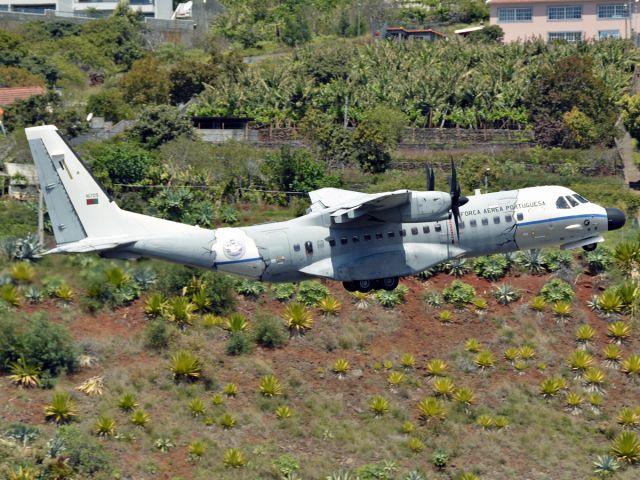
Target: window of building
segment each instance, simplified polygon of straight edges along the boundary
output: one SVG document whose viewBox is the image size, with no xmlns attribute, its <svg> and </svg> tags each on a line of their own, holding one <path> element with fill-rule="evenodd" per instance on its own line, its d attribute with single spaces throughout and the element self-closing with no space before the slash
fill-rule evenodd
<svg viewBox="0 0 640 480">
<path fill-rule="evenodd" d="M 494 216 L 493 219 L 493 223 L 496 224 L 500 224 L 500 217 L 498 216 Z"/>
<path fill-rule="evenodd" d="M 488 219 L 487 218 L 483 218 L 481 221 L 481 223 L 483 226 L 487 226 L 489 223 Z"/>
<path fill-rule="evenodd" d="M 600 40 L 610 38 L 619 39 L 620 37 L 620 30 L 602 30 L 598 32 L 598 39 Z"/>
<path fill-rule="evenodd" d="M 328 242 L 330 246 L 331 247 L 335 247 L 336 244 L 335 239 L 331 238 L 330 239 L 329 237 Z"/>
<path fill-rule="evenodd" d="M 8 11 L 9 9 L 9 5 L 7 4 L 0 4 L 0 11 Z"/>
<path fill-rule="evenodd" d="M 352 242 L 354 243 L 358 243 L 359 241 L 359 237 L 354 235 L 352 238 Z"/>
<path fill-rule="evenodd" d="M 498 9 L 498 18 L 499 22 L 528 22 L 532 21 L 533 11 L 533 7 L 502 7 Z"/>
<path fill-rule="evenodd" d="M 442 229 L 441 225 L 437 224 L 434 228 L 436 232 L 441 232 Z"/>
<path fill-rule="evenodd" d="M 345 237 L 341 237 L 341 243 L 342 245 L 346 245 L 348 243 L 348 239 Z"/>
<path fill-rule="evenodd" d="M 597 7 L 598 19 L 618 19 L 627 17 L 627 9 L 625 3 L 620 3 L 618 4 L 614 4 L 598 5 Z"/>
<path fill-rule="evenodd" d="M 414 227 L 412 227 L 411 232 L 413 236 L 418 235 L 418 228 Z"/>
<path fill-rule="evenodd" d="M 300 245 L 298 244 L 294 244 L 293 248 L 295 252 L 299 252 L 300 250 Z"/>
<path fill-rule="evenodd" d="M 405 229 L 401 229 L 400 232 L 399 231 L 401 237 L 405 237 L 406 235 L 406 231 Z"/>
<path fill-rule="evenodd" d="M 364 236 L 364 240 L 366 241 L 370 241 L 372 237 L 371 236 L 370 234 L 365 234 Z"/>
<path fill-rule="evenodd" d="M 582 17 L 582 5 L 575 5 L 573 6 L 552 6 L 548 7 L 548 20 L 580 20 Z"/>
<path fill-rule="evenodd" d="M 376 233 L 376 239 L 381 239 L 383 238 L 383 234 L 381 233 Z"/>
<path fill-rule="evenodd" d="M 45 14 L 45 10 L 51 10 L 56 11 L 56 4 L 47 4 L 45 5 L 39 5 L 27 6 L 29 5 L 22 6 L 18 6 L 14 5 L 12 8 L 12 11 L 22 13 L 41 14 Z"/>
<path fill-rule="evenodd" d="M 582 41 L 582 32 L 567 32 L 548 32 L 548 42 L 559 41 L 565 41 L 568 43 L 576 43 Z"/>
<path fill-rule="evenodd" d="M 429 234 L 430 232 L 430 227 L 428 226 L 423 226 L 423 233 L 425 234 Z"/>
<path fill-rule="evenodd" d="M 560 196 L 556 201 L 556 207 L 559 209 L 569 209 L 570 207 L 564 197 Z"/>
<path fill-rule="evenodd" d="M 395 236 L 395 232 L 391 231 L 388 232 L 388 237 L 390 238 L 394 238 Z"/>
<path fill-rule="evenodd" d="M 507 223 L 511 223 L 513 219 L 512 216 L 513 215 L 505 215 L 505 222 Z"/>
<path fill-rule="evenodd" d="M 524 218 L 524 217 L 522 213 L 518 213 L 516 216 L 516 217 L 518 221 L 522 221 Z"/>
<path fill-rule="evenodd" d="M 473 227 L 477 227 L 477 222 L 474 218 L 473 220 L 470 220 L 470 226 Z"/>
</svg>

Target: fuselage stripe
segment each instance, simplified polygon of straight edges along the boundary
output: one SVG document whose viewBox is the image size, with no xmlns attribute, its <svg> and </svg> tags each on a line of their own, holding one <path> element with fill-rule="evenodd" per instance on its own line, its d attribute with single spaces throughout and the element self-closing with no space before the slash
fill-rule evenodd
<svg viewBox="0 0 640 480">
<path fill-rule="evenodd" d="M 583 218 L 590 218 L 594 217 L 607 218 L 607 215 L 597 214 L 581 214 L 583 215 L 578 215 L 559 217 L 547 219 L 533 221 L 527 222 L 518 222 L 516 226 L 525 226 L 537 224 L 547 223 L 557 221 L 572 219 Z"/>
<path fill-rule="evenodd" d="M 262 257 L 257 257 L 253 258 L 245 259 L 226 261 L 218 262 L 214 262 L 214 265 L 226 265 L 243 263 L 247 263 L 249 262 L 262 260 Z"/>
</svg>

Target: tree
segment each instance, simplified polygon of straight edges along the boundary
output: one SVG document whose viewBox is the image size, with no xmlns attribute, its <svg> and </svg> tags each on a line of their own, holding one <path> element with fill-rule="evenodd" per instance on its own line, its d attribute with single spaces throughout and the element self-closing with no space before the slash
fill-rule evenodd
<svg viewBox="0 0 640 480">
<path fill-rule="evenodd" d="M 498 25 L 489 25 L 491 26 L 486 26 L 482 29 L 477 31 L 471 32 L 468 37 L 469 40 L 473 42 L 486 43 L 493 43 L 491 42 L 501 43 L 504 38 L 504 32 L 502 28 Z"/>
<path fill-rule="evenodd" d="M 307 192 L 324 187 L 335 187 L 340 186 L 340 181 L 338 177 L 328 173 L 325 164 L 313 159 L 311 155 L 307 150 L 301 149 L 292 149 L 288 147 L 283 147 L 278 153 L 270 155 L 265 162 L 265 169 L 271 179 L 277 188 L 284 191 Z"/>
<path fill-rule="evenodd" d="M 123 92 L 124 99 L 129 102 L 142 105 L 152 103 L 159 104 L 168 103 L 171 84 L 168 74 L 161 66 L 157 59 L 151 56 L 148 56 L 144 58 L 136 61 L 129 72 L 124 75 L 120 81 L 120 86 Z"/>
<path fill-rule="evenodd" d="M 99 180 L 103 181 L 106 187 L 112 188 L 114 184 L 142 184 L 152 168 L 158 164 L 157 158 L 153 154 L 137 145 L 127 142 L 112 142 L 98 145 L 90 154 L 93 159 L 93 173 Z"/>
<path fill-rule="evenodd" d="M 576 108 L 593 122 L 596 134 L 591 137 L 590 145 L 597 143 L 608 143 L 612 141 L 615 130 L 616 115 L 612 92 L 603 81 L 593 74 L 593 59 L 588 56 L 571 55 L 561 58 L 551 65 L 542 68 L 538 77 L 533 80 L 526 97 L 535 127 L 537 141 L 546 146 L 558 146 L 563 145 L 567 136 L 572 134 L 568 125 L 563 119 L 564 115 Z"/>
<path fill-rule="evenodd" d="M 640 94 L 633 95 L 625 95 L 622 99 L 622 118 L 626 129 L 633 138 L 640 141 Z"/>
<path fill-rule="evenodd" d="M 86 109 L 87 113 L 91 112 L 96 115 L 104 117 L 108 121 L 116 122 L 122 119 L 131 117 L 132 111 L 130 107 L 126 104 L 120 91 L 116 89 L 105 89 L 95 94 L 91 95 L 88 99 Z"/>
<path fill-rule="evenodd" d="M 185 59 L 173 66 L 169 72 L 169 79 L 171 83 L 170 92 L 171 101 L 175 104 L 184 103 L 188 102 L 193 96 L 199 94 L 204 88 L 204 83 L 211 83 L 215 78 L 218 72 L 218 68 L 211 63 L 204 63 L 191 59 Z"/>
<path fill-rule="evenodd" d="M 364 120 L 359 124 L 354 133 L 354 145 L 357 158 L 363 170 L 378 173 L 384 172 L 388 167 L 391 161 L 391 151 L 395 149 L 401 138 L 401 133 L 407 122 L 407 118 L 402 112 L 383 106 L 379 106 L 367 114 Z"/>
<path fill-rule="evenodd" d="M 295 46 L 306 43 L 311 39 L 311 32 L 310 27 L 306 18 L 300 11 L 296 15 L 288 15 L 285 17 L 282 35 L 282 41 L 289 46 Z"/>
<path fill-rule="evenodd" d="M 135 125 L 129 129 L 128 136 L 140 142 L 148 148 L 153 149 L 180 136 L 192 137 L 194 133 L 193 127 L 188 119 L 181 115 L 177 108 L 167 105 L 154 105 L 144 109 Z"/>
<path fill-rule="evenodd" d="M 11 66 L 0 66 L 0 87 L 12 87 L 35 86 L 46 86 L 42 76 L 33 74 L 23 68 Z"/>
<path fill-rule="evenodd" d="M 571 148 L 587 148 L 596 142 L 598 134 L 596 126 L 591 118 L 574 106 L 570 112 L 566 112 L 563 116 L 563 124 L 569 134 L 563 143 L 563 146 Z"/>
<path fill-rule="evenodd" d="M 309 109 L 300 125 L 300 130 L 305 137 L 313 146 L 316 151 L 318 157 L 328 165 L 333 166 L 345 165 L 351 161 L 353 157 L 354 150 L 352 137 L 348 130 L 337 124 L 330 115 L 314 109 Z"/>
</svg>

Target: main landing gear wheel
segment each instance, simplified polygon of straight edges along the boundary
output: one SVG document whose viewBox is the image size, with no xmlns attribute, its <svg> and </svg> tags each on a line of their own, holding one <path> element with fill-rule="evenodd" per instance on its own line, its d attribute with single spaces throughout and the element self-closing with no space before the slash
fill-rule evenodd
<svg viewBox="0 0 640 480">
<path fill-rule="evenodd" d="M 582 247 L 584 251 L 591 252 L 597 249 L 597 243 L 591 243 L 593 244 L 589 244 Z"/>
<path fill-rule="evenodd" d="M 399 278 L 397 277 L 388 277 L 380 280 L 382 288 L 385 290 L 390 291 L 394 290 L 399 284 Z"/>
<path fill-rule="evenodd" d="M 349 292 L 354 292 L 358 290 L 358 287 L 357 282 L 351 281 L 346 281 L 344 282 L 343 283 L 343 287 Z"/>
<path fill-rule="evenodd" d="M 358 284 L 357 285 L 357 290 L 364 293 L 371 291 L 374 287 L 374 281 L 370 280 L 361 280 L 354 283 Z"/>
</svg>

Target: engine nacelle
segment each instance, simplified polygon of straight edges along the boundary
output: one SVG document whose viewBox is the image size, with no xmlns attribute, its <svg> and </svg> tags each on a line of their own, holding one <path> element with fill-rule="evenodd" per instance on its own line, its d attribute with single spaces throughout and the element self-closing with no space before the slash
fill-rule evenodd
<svg viewBox="0 0 640 480">
<path fill-rule="evenodd" d="M 451 197 L 449 193 L 436 191 L 412 191 L 410 201 L 399 207 L 378 212 L 377 211 L 375 216 L 383 220 L 395 222 L 412 223 L 440 221 L 448 219 L 450 215 L 451 205 Z"/>
</svg>

